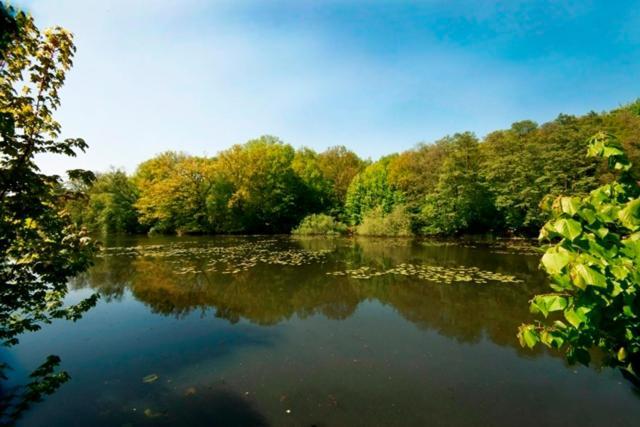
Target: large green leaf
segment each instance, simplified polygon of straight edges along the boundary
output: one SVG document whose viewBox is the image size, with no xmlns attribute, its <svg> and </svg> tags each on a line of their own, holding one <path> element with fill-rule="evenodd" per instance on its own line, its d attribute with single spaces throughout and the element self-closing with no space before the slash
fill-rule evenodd
<svg viewBox="0 0 640 427">
<path fill-rule="evenodd" d="M 621 251 L 623 254 L 632 259 L 636 260 L 636 262 L 640 262 L 640 231 L 631 235 L 626 239 L 622 240 L 623 248 Z"/>
<path fill-rule="evenodd" d="M 560 204 L 562 212 L 573 216 L 577 213 L 580 207 L 581 203 L 579 198 L 575 197 L 560 197 Z"/>
<path fill-rule="evenodd" d="M 571 277 L 574 284 L 580 289 L 584 289 L 588 286 L 593 286 L 605 288 L 607 285 L 607 281 L 605 276 L 601 273 L 590 267 L 583 264 L 577 264 L 573 266 L 571 273 Z"/>
<path fill-rule="evenodd" d="M 564 316 L 567 321 L 573 326 L 577 328 L 586 321 L 586 317 L 585 313 L 581 310 L 568 309 L 564 311 Z"/>
<path fill-rule="evenodd" d="M 560 250 L 556 248 L 547 251 L 543 256 L 541 261 L 545 269 L 549 274 L 555 275 L 561 273 L 563 268 L 570 262 L 571 258 L 570 254 L 566 252 Z"/>
<path fill-rule="evenodd" d="M 534 312 L 538 312 L 542 313 L 546 318 L 550 312 L 563 310 L 567 307 L 568 303 L 567 298 L 563 296 L 554 294 L 548 294 L 544 295 L 538 295 L 533 298 L 531 305 L 531 310 Z"/>
<path fill-rule="evenodd" d="M 635 199 L 626 204 L 624 208 L 618 212 L 618 218 L 622 224 L 622 225 L 631 230 L 634 231 L 640 228 L 640 199 Z"/>
<path fill-rule="evenodd" d="M 582 228 L 581 224 L 577 221 L 569 218 L 562 218 L 554 222 L 553 226 L 555 231 L 563 237 L 568 239 L 572 241 L 582 234 Z"/>
<path fill-rule="evenodd" d="M 591 205 L 588 205 L 588 206 L 580 210 L 579 213 L 580 217 L 584 219 L 588 224 L 592 224 L 596 221 L 597 217 Z"/>
</svg>

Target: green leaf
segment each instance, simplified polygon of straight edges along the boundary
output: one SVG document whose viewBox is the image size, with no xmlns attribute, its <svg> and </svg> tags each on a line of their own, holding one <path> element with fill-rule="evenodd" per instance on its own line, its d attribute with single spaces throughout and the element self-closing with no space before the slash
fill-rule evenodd
<svg viewBox="0 0 640 427">
<path fill-rule="evenodd" d="M 575 197 L 560 197 L 560 204 L 562 212 L 566 213 L 572 216 L 578 212 L 581 203 L 579 198 Z"/>
<path fill-rule="evenodd" d="M 579 211 L 579 216 L 583 219 L 589 224 L 593 224 L 596 220 L 596 215 L 592 207 L 586 207 L 588 208 L 584 208 Z"/>
<path fill-rule="evenodd" d="M 631 305 L 625 304 L 623 307 L 623 313 L 628 317 L 634 318 L 635 316 L 633 309 Z"/>
<path fill-rule="evenodd" d="M 599 238 L 603 239 L 609 234 L 610 230 L 604 227 L 599 227 L 595 232 L 595 233 Z"/>
<path fill-rule="evenodd" d="M 613 289 L 611 293 L 611 296 L 615 298 L 616 297 L 623 292 L 623 290 L 619 283 L 615 282 L 613 282 Z"/>
<path fill-rule="evenodd" d="M 640 240 L 631 237 L 640 233 L 635 233 L 626 239 L 622 241 L 623 247 L 621 251 L 624 255 L 632 259 L 636 259 L 636 262 L 640 262 Z"/>
<path fill-rule="evenodd" d="M 605 145 L 603 152 L 603 156 L 606 157 L 617 156 L 624 155 L 624 151 L 620 148 L 616 146 L 607 145 L 606 147 Z"/>
<path fill-rule="evenodd" d="M 564 316 L 567 321 L 573 326 L 577 329 L 586 319 L 586 317 L 572 309 L 568 309 L 564 311 Z"/>
<path fill-rule="evenodd" d="M 525 345 L 531 349 L 540 341 L 538 334 L 535 330 L 533 325 L 522 325 L 519 331 L 518 336 L 521 346 L 524 347 Z"/>
<path fill-rule="evenodd" d="M 559 295 L 551 294 L 545 295 L 538 295 L 534 297 L 531 304 L 531 308 L 532 312 L 538 312 L 542 313 L 545 318 L 551 312 L 563 310 L 567 307 L 568 303 L 567 298 L 563 296 Z"/>
<path fill-rule="evenodd" d="M 624 226 L 630 230 L 634 231 L 640 228 L 640 198 L 631 201 L 625 205 L 625 207 L 618 212 L 618 218 L 622 224 Z"/>
<path fill-rule="evenodd" d="M 147 375 L 146 376 L 142 378 L 142 382 L 145 383 L 152 383 L 156 381 L 160 377 L 156 374 L 155 373 Z"/>
<path fill-rule="evenodd" d="M 569 239 L 571 242 L 581 235 L 582 231 L 582 227 L 579 222 L 569 218 L 563 218 L 556 221 L 553 226 L 555 231 L 563 237 Z"/>
<path fill-rule="evenodd" d="M 540 341 L 549 347 L 556 348 L 560 348 L 564 342 L 564 338 L 553 331 L 545 330 L 540 333 Z"/>
<path fill-rule="evenodd" d="M 624 362 L 625 361 L 627 357 L 627 353 L 624 347 L 620 347 L 620 348 L 617 353 L 617 359 L 622 362 Z"/>
<path fill-rule="evenodd" d="M 563 330 L 567 328 L 568 326 L 563 322 L 559 320 L 557 320 L 553 322 L 554 327 L 559 330 Z"/>
<path fill-rule="evenodd" d="M 564 267 L 569 263 L 571 259 L 571 255 L 567 252 L 558 248 L 551 248 L 544 254 L 541 260 L 542 264 L 547 272 L 552 275 L 556 275 L 561 273 Z"/>
<path fill-rule="evenodd" d="M 612 266 L 610 270 L 613 275 L 614 275 L 616 279 L 620 280 L 624 280 L 629 274 L 629 272 L 628 268 L 622 265 L 614 265 L 616 266 Z"/>
<path fill-rule="evenodd" d="M 571 278 L 575 286 L 581 289 L 585 289 L 587 285 L 588 286 L 594 286 L 604 288 L 607 286 L 607 281 L 605 276 L 599 272 L 592 268 L 583 264 L 575 264 L 571 271 Z"/>
</svg>

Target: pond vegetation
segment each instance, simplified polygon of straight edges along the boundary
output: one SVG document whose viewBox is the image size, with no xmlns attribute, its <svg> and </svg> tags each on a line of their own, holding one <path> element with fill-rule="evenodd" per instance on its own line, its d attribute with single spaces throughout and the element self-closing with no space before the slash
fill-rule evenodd
<svg viewBox="0 0 640 427">
<path fill-rule="evenodd" d="M 296 228 L 292 229 L 292 234 L 297 235 L 314 235 L 335 236 L 347 234 L 348 228 L 345 224 L 339 221 L 335 220 L 332 216 L 324 214 L 312 214 L 305 217 Z"/>
</svg>

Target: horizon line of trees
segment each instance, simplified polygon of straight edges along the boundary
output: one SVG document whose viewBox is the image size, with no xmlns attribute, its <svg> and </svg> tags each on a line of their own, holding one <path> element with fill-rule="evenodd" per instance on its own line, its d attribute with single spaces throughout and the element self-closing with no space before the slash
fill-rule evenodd
<svg viewBox="0 0 640 427">
<path fill-rule="evenodd" d="M 296 149 L 273 136 L 265 136 L 234 146 L 211 157 L 192 156 L 182 152 L 166 151 L 140 164 L 131 176 L 119 169 L 97 174 L 93 183 L 74 181 L 68 183 L 70 188 L 87 196 L 73 199 L 66 207 L 75 222 L 95 232 L 112 233 L 192 233 L 213 234 L 288 233 L 310 214 L 325 214 L 356 229 L 367 216 L 404 215 L 399 221 L 410 224 L 411 232 L 417 235 L 448 235 L 490 232 L 502 234 L 534 235 L 548 218 L 539 205 L 546 195 L 583 194 L 612 179 L 611 173 L 600 160 L 585 157 L 588 137 L 602 130 L 616 135 L 635 165 L 640 165 L 640 100 L 614 110 L 577 116 L 561 114 L 554 120 L 541 125 L 529 120 L 516 122 L 508 129 L 491 132 L 482 139 L 470 132 L 457 133 L 429 144 L 421 143 L 412 149 L 373 161 L 362 159 L 343 146 L 333 147 L 319 153 L 307 147 Z M 631 173 L 638 179 L 640 172 L 637 167 Z"/>
</svg>

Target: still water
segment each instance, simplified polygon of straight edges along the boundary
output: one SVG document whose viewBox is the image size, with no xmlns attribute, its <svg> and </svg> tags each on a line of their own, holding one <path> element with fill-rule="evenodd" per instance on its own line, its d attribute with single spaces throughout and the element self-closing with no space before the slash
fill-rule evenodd
<svg viewBox="0 0 640 427">
<path fill-rule="evenodd" d="M 519 324 L 532 319 L 527 306 L 531 296 L 546 289 L 545 277 L 538 269 L 539 255 L 526 245 L 443 243 L 387 239 L 310 239 L 271 237 L 124 238 L 107 241 L 91 272 L 71 282 L 70 302 L 98 292 L 102 300 L 77 323 L 59 321 L 37 333 L 22 336 L 21 343 L 5 355 L 17 375 L 33 370 L 49 354 L 58 354 L 72 379 L 55 394 L 25 413 L 20 426 L 141 426 L 145 425 L 226 426 L 550 426 L 637 426 L 640 421 L 640 398 L 615 370 L 568 366 L 557 353 L 521 349 L 515 335 Z"/>
</svg>

